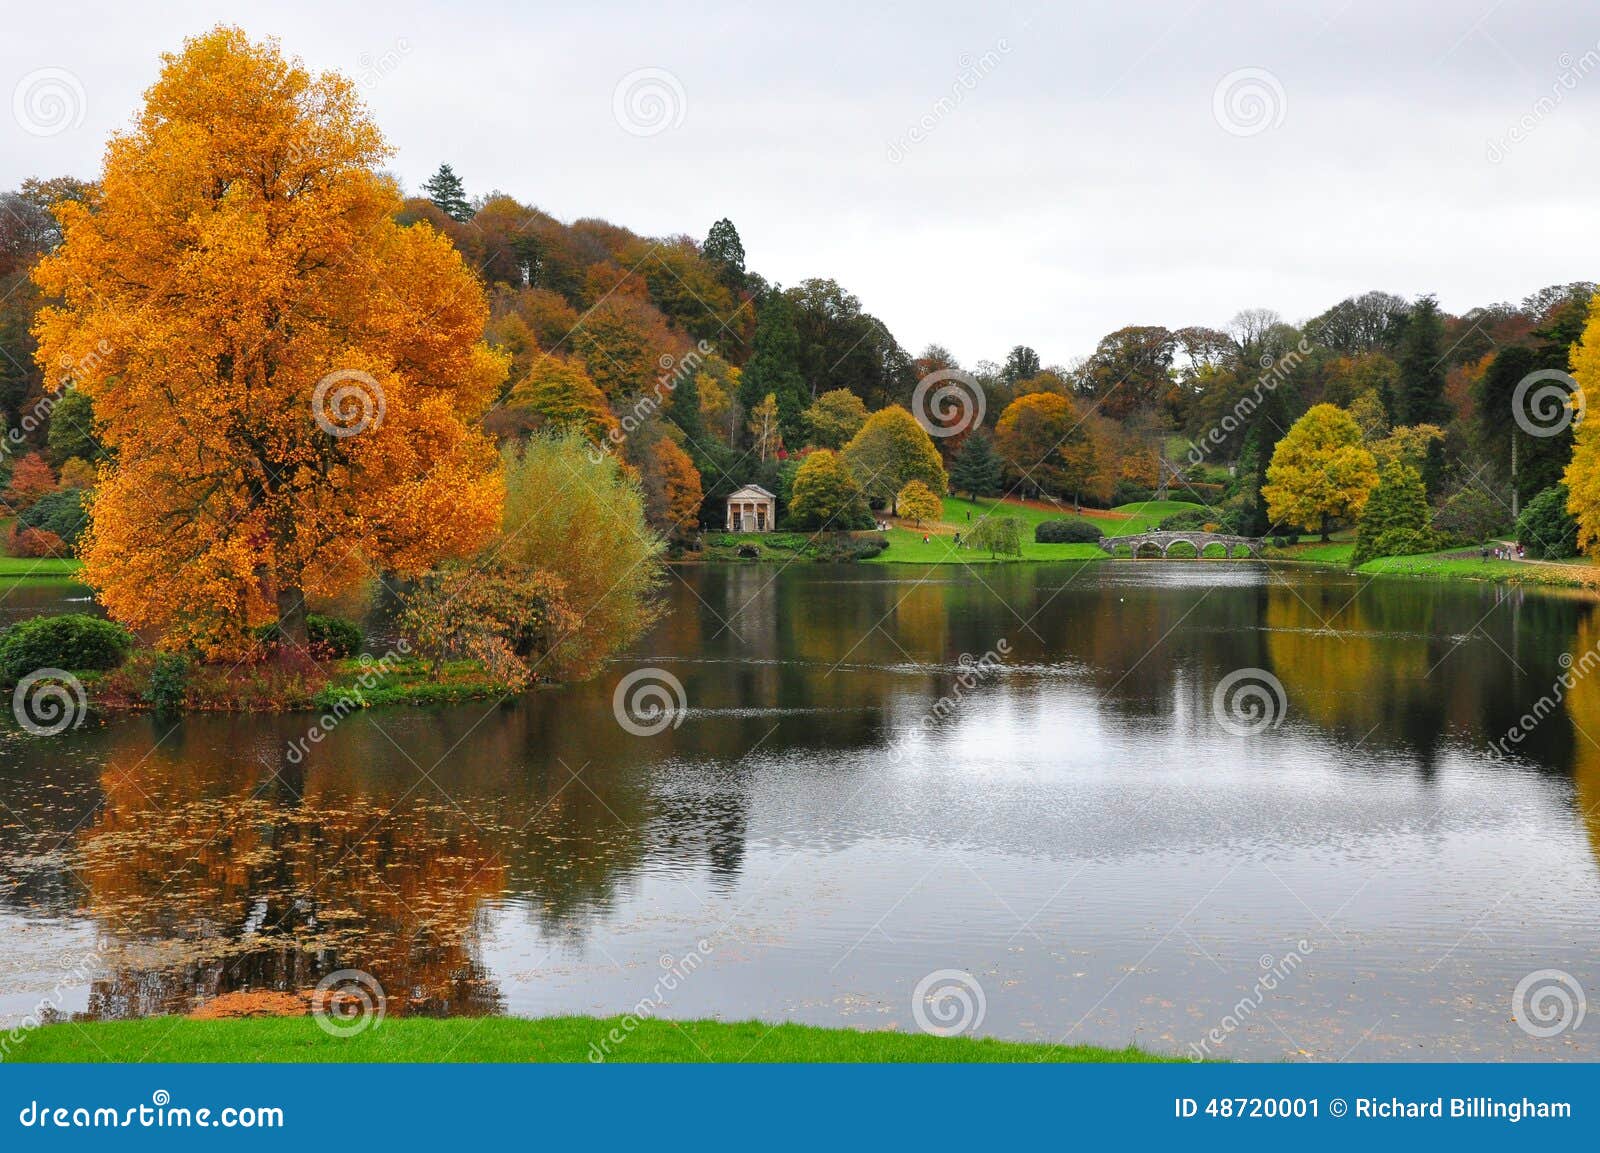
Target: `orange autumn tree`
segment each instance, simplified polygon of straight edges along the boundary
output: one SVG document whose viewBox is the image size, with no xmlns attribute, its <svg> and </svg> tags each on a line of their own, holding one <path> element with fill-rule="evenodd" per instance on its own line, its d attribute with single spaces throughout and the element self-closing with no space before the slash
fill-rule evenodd
<svg viewBox="0 0 1600 1153">
<path fill-rule="evenodd" d="M 445 237 L 426 224 L 400 225 L 398 189 L 376 167 L 390 152 L 347 78 L 311 74 L 273 41 L 252 42 L 239 29 L 219 27 L 168 56 L 131 130 L 112 136 L 96 195 L 58 208 L 64 241 L 35 271 L 39 285 L 59 302 L 37 321 L 38 360 L 52 388 L 70 380 L 90 396 L 114 463 L 101 475 L 82 549 L 85 576 L 114 618 L 159 632 L 166 648 L 195 644 L 211 656 L 244 651 L 250 627 L 277 620 L 291 641 L 305 643 L 305 599 L 334 596 L 381 570 L 412 576 L 481 547 L 497 528 L 504 494 L 491 442 L 472 426 L 506 376 L 504 360 L 481 341 L 488 313 L 481 288 Z"/>
</svg>

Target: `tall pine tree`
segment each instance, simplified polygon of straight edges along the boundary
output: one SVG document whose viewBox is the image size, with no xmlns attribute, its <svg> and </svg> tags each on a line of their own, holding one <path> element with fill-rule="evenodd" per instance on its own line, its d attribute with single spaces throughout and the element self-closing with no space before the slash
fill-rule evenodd
<svg viewBox="0 0 1600 1153">
<path fill-rule="evenodd" d="M 972 497 L 993 495 L 1001 490 L 1002 462 L 989 436 L 982 431 L 975 431 L 966 438 L 951 467 L 950 482 L 953 491 L 965 493 Z"/>
<path fill-rule="evenodd" d="M 784 293 L 774 287 L 763 299 L 758 309 L 751 356 L 743 370 L 739 399 L 747 414 L 752 414 L 768 395 L 776 399 L 779 426 L 785 438 L 796 444 L 803 444 L 805 439 L 803 413 L 811 398 L 799 368 L 799 340 L 792 304 Z"/>
<path fill-rule="evenodd" d="M 457 222 L 465 223 L 474 215 L 465 195 L 464 184 L 448 164 L 442 164 L 437 172 L 422 185 L 423 192 L 440 210 Z"/>
<path fill-rule="evenodd" d="M 730 219 L 723 218 L 713 224 L 702 247 L 702 256 L 717 268 L 719 279 L 728 287 L 736 291 L 744 286 L 746 268 L 745 264 L 746 256 L 739 233 Z"/>
<path fill-rule="evenodd" d="M 1395 425 L 1436 424 L 1442 426 L 1450 422 L 1451 413 L 1444 396 L 1446 369 L 1443 345 L 1443 320 L 1434 297 L 1427 295 L 1418 298 L 1407 318 L 1401 338 L 1398 358 L 1399 378 L 1394 397 L 1395 410 L 1393 416 Z"/>
</svg>

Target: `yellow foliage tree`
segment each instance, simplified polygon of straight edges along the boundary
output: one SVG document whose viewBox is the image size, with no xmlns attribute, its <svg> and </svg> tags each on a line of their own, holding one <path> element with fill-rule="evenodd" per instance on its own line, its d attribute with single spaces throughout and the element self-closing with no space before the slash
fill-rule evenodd
<svg viewBox="0 0 1600 1153">
<path fill-rule="evenodd" d="M 64 242 L 35 270 L 39 286 L 61 302 L 39 315 L 37 357 L 51 388 L 71 380 L 88 394 L 114 465 L 101 477 L 83 550 L 86 578 L 114 618 L 156 631 L 170 648 L 192 642 L 213 655 L 245 647 L 248 627 L 277 619 L 290 639 L 304 643 L 305 598 L 336 595 L 381 569 L 410 575 L 481 546 L 498 525 L 503 489 L 491 442 L 471 426 L 505 378 L 505 361 L 481 341 L 488 312 L 479 285 L 446 239 L 428 225 L 400 226 L 398 190 L 377 168 L 389 152 L 348 79 L 311 73 L 271 41 L 252 42 L 239 29 L 219 27 L 168 56 L 131 130 L 111 138 L 98 191 L 90 201 L 57 207 Z"/>
<path fill-rule="evenodd" d="M 1581 406 L 1576 410 L 1587 418 L 1576 424 L 1573 456 L 1563 476 L 1569 492 L 1568 509 L 1577 521 L 1579 547 L 1590 556 L 1600 554 L 1600 422 L 1591 415 L 1600 411 L 1600 295 L 1591 301 L 1583 337 L 1572 349 L 1570 359 L 1573 374 L 1581 391 Z"/>
<path fill-rule="evenodd" d="M 897 493 L 894 504 L 899 516 L 919 526 L 926 522 L 937 521 L 942 514 L 942 501 L 923 481 L 914 479 L 905 484 Z"/>
<path fill-rule="evenodd" d="M 1330 519 L 1359 516 L 1378 480 L 1375 457 L 1363 444 L 1363 430 L 1349 413 L 1331 404 L 1318 404 L 1297 420 L 1277 445 L 1261 491 L 1273 523 L 1305 527 L 1327 538 Z"/>
</svg>

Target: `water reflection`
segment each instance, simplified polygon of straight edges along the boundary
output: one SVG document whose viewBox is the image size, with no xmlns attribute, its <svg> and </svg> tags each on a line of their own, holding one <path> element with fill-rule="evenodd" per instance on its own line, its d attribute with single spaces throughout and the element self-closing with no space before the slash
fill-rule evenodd
<svg viewBox="0 0 1600 1153">
<path fill-rule="evenodd" d="M 49 742 L 0 733 L 0 1017 L 19 1018 L 91 939 L 103 965 L 72 1011 L 109 1017 L 189 1010 L 227 992 L 304 989 L 339 967 L 372 972 L 400 1013 L 618 1012 L 637 1001 L 665 959 L 711 940 L 711 960 L 664 1011 L 910 1027 L 909 990 L 930 968 L 968 967 L 989 991 L 987 1030 L 1004 1036 L 1144 1043 L 1181 1051 L 1237 1002 L 1265 957 L 1309 940 L 1314 953 L 1265 1018 L 1231 1039 L 1222 1056 L 1340 1055 L 1359 1039 L 1363 1056 L 1600 1056 L 1594 1032 L 1537 1042 L 1509 1022 L 1504 996 L 1529 969 L 1564 966 L 1600 988 L 1593 909 L 1600 887 L 1600 686 L 1582 679 L 1506 761 L 1485 750 L 1552 686 L 1563 655 L 1600 644 L 1600 622 L 1584 598 L 1227 565 L 1139 564 L 946 570 L 748 566 L 679 570 L 671 612 L 638 651 L 592 684 L 536 692 L 508 705 L 352 715 L 297 765 L 285 756 L 308 717 L 192 717 L 171 728 L 137 717 Z M 1252 666 L 1280 678 L 1290 704 L 1282 726 L 1255 738 L 1230 735 L 1212 717 L 1212 691 L 1229 672 Z M 610 693 L 624 673 L 650 665 L 679 678 L 690 706 L 675 728 L 641 739 L 614 723 Z M 963 685 L 963 661 L 1008 645 L 1003 667 Z"/>
</svg>

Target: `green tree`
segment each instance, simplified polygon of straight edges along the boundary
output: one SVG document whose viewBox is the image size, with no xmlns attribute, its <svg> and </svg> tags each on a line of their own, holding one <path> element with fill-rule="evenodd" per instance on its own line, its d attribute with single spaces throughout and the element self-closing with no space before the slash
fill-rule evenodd
<svg viewBox="0 0 1600 1153">
<path fill-rule="evenodd" d="M 1406 319 L 1400 342 L 1398 361 L 1399 378 L 1395 398 L 1395 423 L 1399 425 L 1447 424 L 1452 416 L 1444 396 L 1446 368 L 1443 345 L 1444 323 L 1434 297 L 1426 295 L 1418 298 Z"/>
<path fill-rule="evenodd" d="M 981 431 L 973 431 L 965 440 L 951 467 L 950 480 L 952 489 L 957 492 L 964 492 L 970 497 L 994 495 L 1000 491 L 1003 464 L 989 436 Z"/>
<path fill-rule="evenodd" d="M 1578 556 L 1578 523 L 1568 508 L 1569 494 L 1566 485 L 1558 483 L 1538 494 L 1530 501 L 1515 525 L 1517 539 L 1529 556 L 1542 559 L 1562 559 Z"/>
<path fill-rule="evenodd" d="M 1410 555 L 1432 551 L 1436 544 L 1436 538 L 1430 527 L 1430 514 L 1425 490 L 1419 470 L 1403 463 L 1393 463 L 1385 469 L 1363 512 L 1352 566 L 1358 566 L 1376 557 Z"/>
<path fill-rule="evenodd" d="M 448 164 L 441 164 L 437 172 L 422 185 L 423 192 L 439 209 L 452 219 L 463 224 L 472 218 L 473 213 L 465 194 L 464 184 Z"/>
<path fill-rule="evenodd" d="M 819 449 L 806 455 L 794 477 L 789 508 L 789 521 L 796 529 L 817 530 L 844 530 L 870 527 L 872 519 L 861 491 L 848 465 L 833 450 Z"/>
<path fill-rule="evenodd" d="M 1021 556 L 1021 522 L 1019 518 L 1008 516 L 984 516 L 968 532 L 967 541 L 971 547 L 988 551 L 990 556 Z"/>
<path fill-rule="evenodd" d="M 1013 387 L 1020 382 L 1038 376 L 1042 368 L 1040 358 L 1035 350 L 1028 346 L 1019 344 L 1011 349 L 1000 371 L 1001 380 L 1007 387 Z"/>
<path fill-rule="evenodd" d="M 895 505 L 901 517 L 910 520 L 919 527 L 928 522 L 938 521 L 943 511 L 942 501 L 923 481 L 914 479 L 905 484 L 896 496 Z"/>
<path fill-rule="evenodd" d="M 846 389 L 835 389 L 824 393 L 804 411 L 804 417 L 809 433 L 809 443 L 820 448 L 841 449 L 863 427 L 868 415 L 865 404 L 858 396 Z"/>
<path fill-rule="evenodd" d="M 1433 516 L 1433 527 L 1449 540 L 1440 544 L 1480 544 L 1504 529 L 1509 519 L 1508 509 L 1499 501 L 1478 487 L 1466 487 L 1451 496 Z"/>
<path fill-rule="evenodd" d="M 769 394 L 776 401 L 779 426 L 785 438 L 799 444 L 806 438 L 803 414 L 810 397 L 798 361 L 799 341 L 792 304 L 782 292 L 774 290 L 766 294 L 758 308 L 751 355 L 742 372 L 739 399 L 747 413 L 753 413 Z"/>
<path fill-rule="evenodd" d="M 890 406 L 870 415 L 861 429 L 842 450 L 842 456 L 869 497 L 889 505 L 909 480 L 920 479 L 937 495 L 948 491 L 948 479 L 939 454 L 930 437 L 909 411 L 898 406 Z"/>
<path fill-rule="evenodd" d="M 1331 519 L 1359 516 L 1379 478 L 1373 454 L 1362 444 L 1362 430 L 1350 414 L 1329 403 L 1314 406 L 1292 426 L 1275 447 L 1261 493 L 1266 502 L 1268 514 L 1273 523 L 1300 526 L 1319 532 L 1326 541 Z"/>
<path fill-rule="evenodd" d="M 47 437 L 48 457 L 57 468 L 68 459 L 75 457 L 94 462 L 101 455 L 102 449 L 94 431 L 94 419 L 92 403 L 87 393 L 74 388 L 58 394 L 51 412 Z"/>
<path fill-rule="evenodd" d="M 739 233 L 730 219 L 722 218 L 713 224 L 701 249 L 702 256 L 716 268 L 719 279 L 729 288 L 736 291 L 744 286 L 746 269 L 746 255 Z"/>
<path fill-rule="evenodd" d="M 663 576 L 659 562 L 665 543 L 647 527 L 645 497 L 640 483 L 611 454 L 597 453 L 581 433 L 541 434 L 502 450 L 506 492 L 503 532 L 488 553 L 558 577 L 567 603 L 579 624 L 552 639 L 547 660 L 558 676 L 577 680 L 594 674 L 607 657 L 638 638 L 660 613 L 655 594 Z"/>
</svg>

